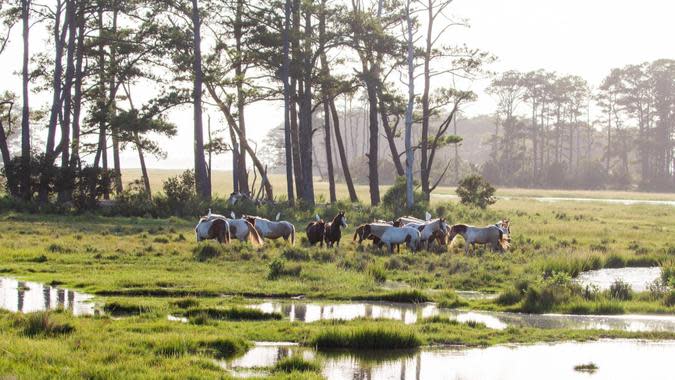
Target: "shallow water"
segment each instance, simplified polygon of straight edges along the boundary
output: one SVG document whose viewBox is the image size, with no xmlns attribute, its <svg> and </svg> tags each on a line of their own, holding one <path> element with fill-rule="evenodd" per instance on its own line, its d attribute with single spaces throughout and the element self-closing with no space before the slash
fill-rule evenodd
<svg viewBox="0 0 675 380">
<path fill-rule="evenodd" d="M 0 277 L 0 308 L 14 312 L 21 312 L 25 313 L 57 309 L 62 309 L 69 310 L 72 314 L 77 316 L 92 315 L 96 313 L 95 305 L 91 301 L 93 296 L 83 293 L 75 292 L 71 290 L 54 287 L 35 282 L 23 281 L 5 277 Z"/>
<path fill-rule="evenodd" d="M 648 284 L 661 277 L 661 269 L 658 267 L 649 267 L 647 268 L 622 268 L 593 270 L 580 273 L 576 279 L 577 282 L 582 285 L 594 285 L 603 290 L 608 289 L 616 280 L 620 279 L 630 285 L 634 291 L 640 292 L 647 290 Z"/>
<path fill-rule="evenodd" d="M 407 324 L 415 323 L 419 320 L 437 315 L 463 322 L 473 321 L 483 323 L 489 328 L 496 329 L 504 329 L 509 326 L 551 329 L 556 328 L 581 329 L 619 330 L 628 331 L 660 331 L 675 332 L 675 316 L 661 315 L 617 315 L 613 316 L 587 315 L 533 314 L 480 311 L 467 311 L 439 308 L 434 304 L 407 304 L 376 302 L 346 303 L 326 304 L 291 302 L 287 303 L 272 301 L 250 306 L 265 312 L 278 312 L 293 321 L 306 322 L 313 322 L 321 320 L 351 320 L 359 318 L 376 319 L 388 319 L 401 321 Z"/>
<path fill-rule="evenodd" d="M 627 199 L 605 198 L 594 198 L 572 197 L 524 197 L 520 196 L 516 197 L 502 196 L 497 196 L 497 199 L 507 200 L 516 199 L 533 200 L 538 202 L 553 203 L 570 201 L 571 202 L 592 202 L 623 205 L 660 205 L 671 206 L 675 207 L 675 200 L 653 200 Z M 458 199 L 459 197 L 453 194 L 432 194 L 432 197 L 436 197 L 446 199 Z"/>
<path fill-rule="evenodd" d="M 671 361 L 675 354 L 675 341 L 602 340 L 583 343 L 571 342 L 547 344 L 498 346 L 472 349 L 456 347 L 385 353 L 368 351 L 334 353 L 318 352 L 308 348 L 292 346 L 257 345 L 241 357 L 225 362 L 220 362 L 221 366 L 236 375 L 244 375 L 255 370 L 260 374 L 260 367 L 272 367 L 278 360 L 291 355 L 300 355 L 308 359 L 318 359 L 323 365 L 322 373 L 328 380 L 355 379 L 394 379 L 398 380 L 421 379 L 526 379 L 650 379 L 673 378 Z M 598 370 L 592 374 L 574 371 L 574 366 L 590 362 L 596 363 Z"/>
</svg>

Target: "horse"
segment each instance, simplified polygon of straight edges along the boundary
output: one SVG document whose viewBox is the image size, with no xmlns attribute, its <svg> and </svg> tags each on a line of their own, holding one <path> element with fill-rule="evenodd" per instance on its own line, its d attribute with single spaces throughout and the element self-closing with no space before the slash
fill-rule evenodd
<svg viewBox="0 0 675 380">
<path fill-rule="evenodd" d="M 508 219 L 504 219 L 494 224 L 496 227 L 500 229 L 505 236 L 506 239 L 510 241 L 510 237 L 509 237 L 511 233 L 510 230 L 510 222 Z"/>
<path fill-rule="evenodd" d="M 358 237 L 358 244 L 360 245 L 365 239 L 372 240 L 373 244 L 381 248 L 383 244 L 379 238 L 374 234 L 372 232 L 373 229 L 384 229 L 393 226 L 398 227 L 401 225 L 396 225 L 396 223 L 384 221 L 376 220 L 376 222 L 359 225 L 356 229 L 353 237 L 353 241 L 356 241 Z"/>
<path fill-rule="evenodd" d="M 309 223 L 306 228 L 306 233 L 308 241 L 312 246 L 319 243 L 322 248 L 323 246 L 325 234 L 326 226 L 326 222 L 317 215 L 316 220 Z"/>
<path fill-rule="evenodd" d="M 490 225 L 486 227 L 477 227 L 461 224 L 457 224 L 450 227 L 449 241 L 452 242 L 456 235 L 461 235 L 465 240 L 465 254 L 469 255 L 469 246 L 470 244 L 473 250 L 475 244 L 490 244 L 493 250 L 502 252 L 509 248 L 508 241 L 504 240 L 504 234 L 501 229 L 494 225 Z"/>
<path fill-rule="evenodd" d="M 197 242 L 209 239 L 214 239 L 221 243 L 229 243 L 230 241 L 229 222 L 224 218 L 209 219 L 203 216 L 199 221 L 195 228 L 195 231 Z"/>
<path fill-rule="evenodd" d="M 287 221 L 271 221 L 267 219 L 255 216 L 244 215 L 241 217 L 253 225 L 259 234 L 266 239 L 277 239 L 281 237 L 286 241 L 290 240 L 290 244 L 294 246 L 295 238 L 295 228 L 293 224 Z"/>
<path fill-rule="evenodd" d="M 331 248 L 335 243 L 339 247 L 340 242 L 342 233 L 340 229 L 348 227 L 346 216 L 344 211 L 340 211 L 333 219 L 332 221 L 325 224 L 325 228 L 324 239 L 327 247 Z"/>
<path fill-rule="evenodd" d="M 406 227 L 412 227 L 416 228 L 420 231 L 421 235 L 421 239 L 423 243 L 426 243 L 428 249 L 429 249 L 431 242 L 435 240 L 443 240 L 447 233 L 448 226 L 444 218 L 441 218 L 432 220 L 420 223 L 418 222 L 413 222 L 405 224 Z M 403 218 L 399 218 L 400 222 Z"/>
<path fill-rule="evenodd" d="M 371 224 L 365 229 L 364 233 L 366 232 L 380 240 L 382 244 L 387 246 L 389 252 L 393 254 L 393 246 L 398 244 L 405 243 L 411 251 L 415 251 L 420 247 L 421 243 L 420 237 L 421 235 L 417 228 L 405 226 L 399 227 L 384 224 Z"/>
<path fill-rule="evenodd" d="M 253 225 L 249 222 L 247 220 L 234 218 L 234 213 L 231 213 L 232 219 L 226 218 L 225 216 L 211 213 L 211 209 L 209 209 L 208 215 L 204 217 L 207 221 L 215 219 L 223 219 L 227 221 L 229 225 L 229 235 L 241 241 L 247 241 L 256 246 L 264 245 L 264 240 Z"/>
</svg>

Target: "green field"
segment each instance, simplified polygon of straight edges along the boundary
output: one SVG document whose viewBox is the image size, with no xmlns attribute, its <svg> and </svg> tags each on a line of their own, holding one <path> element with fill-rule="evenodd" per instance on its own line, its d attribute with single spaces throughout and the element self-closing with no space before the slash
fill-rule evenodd
<svg viewBox="0 0 675 380">
<path fill-rule="evenodd" d="M 526 310 L 541 299 L 459 300 L 453 290 L 473 290 L 509 294 L 520 284 L 529 282 L 529 293 L 545 294 L 553 286 L 541 277 L 546 273 L 573 276 L 580 270 L 610 266 L 661 266 L 672 269 L 675 261 L 675 207 L 644 205 L 623 206 L 596 202 L 571 202 L 543 203 L 524 198 L 532 195 L 618 198 L 625 194 L 506 190 L 498 194 L 515 198 L 499 201 L 486 212 L 438 199 L 430 211 L 446 215 L 451 223 L 488 224 L 506 216 L 512 220 L 512 250 L 502 255 L 483 250 L 466 257 L 461 237 L 446 251 L 388 254 L 370 247 L 369 242 L 360 248 L 351 241 L 354 226 L 375 216 L 376 210 L 347 209 L 350 226 L 345 232 L 340 249 L 307 248 L 303 244 L 304 232 L 293 250 L 280 242 L 268 242 L 259 248 L 237 243 L 222 247 L 194 242 L 194 220 L 101 217 L 96 215 L 65 216 L 7 213 L 0 214 L 0 276 L 55 284 L 95 295 L 98 306 L 136 311 L 128 315 L 105 315 L 93 317 L 74 317 L 65 312 L 52 312 L 42 320 L 0 311 L 0 377 L 39 378 L 143 378 L 228 377 L 215 360 L 241 353 L 254 341 L 292 341 L 307 345 L 321 340 L 326 330 L 357 331 L 373 329 L 411 333 L 422 345 L 437 344 L 487 345 L 501 343 L 574 340 L 621 337 L 655 339 L 675 339 L 674 333 L 629 333 L 616 331 L 510 328 L 500 331 L 439 320 L 423 321 L 404 327 L 401 322 L 357 320 L 346 322 L 291 323 L 288 319 L 233 321 L 231 315 L 243 305 L 259 302 L 259 298 L 303 295 L 313 301 L 370 299 L 375 300 L 425 298 L 445 305 L 467 309 Z M 536 312 L 584 313 L 611 308 L 612 313 L 675 313 L 675 305 L 644 292 L 623 301 L 599 293 L 596 300 L 573 295 Z M 270 278 L 270 263 L 280 261 L 293 274 Z M 187 324 L 167 321 L 167 314 L 194 315 Z M 669 199 L 666 195 L 630 194 L 630 199 Z M 203 261 L 199 258 L 205 247 L 214 248 L 217 256 Z M 313 213 L 306 212 L 301 220 L 292 220 L 300 232 Z M 395 292 L 387 284 L 406 285 L 409 290 Z M 214 187 L 228 187 L 224 178 L 215 180 Z M 274 371 L 275 377 L 300 377 Z M 231 317 L 215 318 L 213 309 Z M 316 377 L 316 373 L 304 373 L 302 377 Z"/>
</svg>

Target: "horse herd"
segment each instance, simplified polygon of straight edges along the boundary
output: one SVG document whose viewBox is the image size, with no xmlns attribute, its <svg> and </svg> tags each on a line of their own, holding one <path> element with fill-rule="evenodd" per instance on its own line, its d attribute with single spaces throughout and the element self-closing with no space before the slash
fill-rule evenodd
<svg viewBox="0 0 675 380">
<path fill-rule="evenodd" d="M 360 244 L 365 240 L 371 240 L 374 245 L 381 248 L 385 245 L 390 253 L 404 243 L 410 250 L 415 251 L 425 248 L 429 249 L 435 244 L 441 247 L 448 246 L 458 234 L 465 239 L 465 254 L 477 244 L 488 244 L 493 250 L 504 251 L 509 248 L 510 222 L 506 219 L 485 227 L 476 227 L 464 224 L 455 224 L 450 226 L 444 218 L 433 218 L 427 213 L 425 220 L 409 216 L 400 217 L 392 221 L 376 220 L 370 223 L 359 225 L 356 229 L 352 239 Z M 279 213 L 274 221 L 257 216 L 243 215 L 238 220 L 232 212 L 230 217 L 212 213 L 210 208 L 208 214 L 200 219 L 195 229 L 197 241 L 214 239 L 221 243 L 229 243 L 231 239 L 249 242 L 254 245 L 263 245 L 265 239 L 275 239 L 282 238 L 294 246 L 295 241 L 295 226 L 287 221 L 279 221 Z M 331 247 L 339 247 L 343 229 L 348 226 L 345 211 L 340 211 L 331 221 L 326 222 L 317 215 L 315 220 L 309 223 L 305 230 L 309 244 Z"/>
</svg>

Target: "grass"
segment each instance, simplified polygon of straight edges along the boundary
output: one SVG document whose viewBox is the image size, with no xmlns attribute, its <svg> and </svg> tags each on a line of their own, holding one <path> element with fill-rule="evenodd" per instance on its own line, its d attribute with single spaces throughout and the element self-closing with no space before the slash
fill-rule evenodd
<svg viewBox="0 0 675 380">
<path fill-rule="evenodd" d="M 289 373 L 296 372 L 320 372 L 321 366 L 318 362 L 311 360 L 304 359 L 303 357 L 296 355 L 280 359 L 274 366 L 274 371 L 281 372 Z"/>
<path fill-rule="evenodd" d="M 69 334 L 74 331 L 74 327 L 67 323 L 59 322 L 51 312 L 36 312 L 21 316 L 16 319 L 16 325 L 19 326 L 23 334 L 30 337 L 52 337 Z"/>
<path fill-rule="evenodd" d="M 113 301 L 114 302 L 109 302 L 104 305 L 103 310 L 107 313 L 113 316 L 121 316 L 138 315 L 144 313 L 150 312 L 152 310 L 148 306 L 135 304 L 128 301 L 121 302 Z"/>
<path fill-rule="evenodd" d="M 371 300 L 414 303 L 436 301 L 440 306 L 521 311 L 531 284 L 538 284 L 544 275 L 562 272 L 572 275 L 584 270 L 623 265 L 663 265 L 665 275 L 671 282 L 675 257 L 675 215 L 670 208 L 646 205 L 622 206 L 597 203 L 539 203 L 517 198 L 501 200 L 486 212 L 450 203 L 433 203 L 430 212 L 446 215 L 451 223 L 487 224 L 506 216 L 512 220 L 512 250 L 503 256 L 480 248 L 471 256 L 464 255 L 461 237 L 446 252 L 386 253 L 365 245 L 359 248 L 350 239 L 353 226 L 376 217 L 391 219 L 385 210 L 346 204 L 318 209 L 322 216 L 329 215 L 339 207 L 347 209 L 350 225 L 338 249 L 307 248 L 300 242 L 305 233 L 300 232 L 294 248 L 283 242 L 267 241 L 261 250 L 246 244 L 196 244 L 192 237 L 195 220 L 103 217 L 90 214 L 67 216 L 0 213 L 0 272 L 5 276 L 41 282 L 96 295 L 98 303 L 114 310 L 142 311 L 131 318 L 93 317 L 77 318 L 55 311 L 30 323 L 34 335 L 27 334 L 28 316 L 0 312 L 0 373 L 21 378 L 92 378 L 223 377 L 223 372 L 212 359 L 243 352 L 251 341 L 289 341 L 310 345 L 322 340 L 328 345 L 366 348 L 385 344 L 416 345 L 453 344 L 480 346 L 504 343 L 524 343 L 611 338 L 675 339 L 674 333 L 512 328 L 498 331 L 441 318 L 430 318 L 408 327 L 399 322 L 379 320 L 331 321 L 299 323 L 277 318 L 261 320 L 236 310 L 256 301 L 249 298 L 304 296 L 313 300 Z M 675 313 L 675 292 L 670 290 L 653 299 L 642 293 L 632 293 L 631 299 L 610 298 L 602 292 L 587 297 L 577 292 L 537 310 L 572 313 Z M 500 292 L 499 300 L 466 300 L 453 294 L 452 289 Z M 281 216 L 302 227 L 315 211 L 284 210 Z M 178 323 L 165 320 L 167 314 L 182 315 L 189 311 L 203 323 Z M 269 277 L 275 259 L 284 265 L 278 276 Z M 536 286 L 539 296 L 532 296 L 532 306 L 542 305 L 542 287 Z"/>
<path fill-rule="evenodd" d="M 267 313 L 256 309 L 243 307 L 232 307 L 224 309 L 214 308 L 195 308 L 189 309 L 183 314 L 189 318 L 197 316 L 205 316 L 212 319 L 240 321 L 281 320 L 282 319 L 282 315 L 278 313 Z"/>
<path fill-rule="evenodd" d="M 382 350 L 418 348 L 423 342 L 414 331 L 405 328 L 391 329 L 380 327 L 363 327 L 361 328 L 335 328 L 320 332 L 312 338 L 311 343 L 318 349 L 333 349 Z"/>
<path fill-rule="evenodd" d="M 574 366 L 574 370 L 580 372 L 586 372 L 593 373 L 597 371 L 598 367 L 592 362 L 586 364 L 582 364 Z"/>
</svg>

